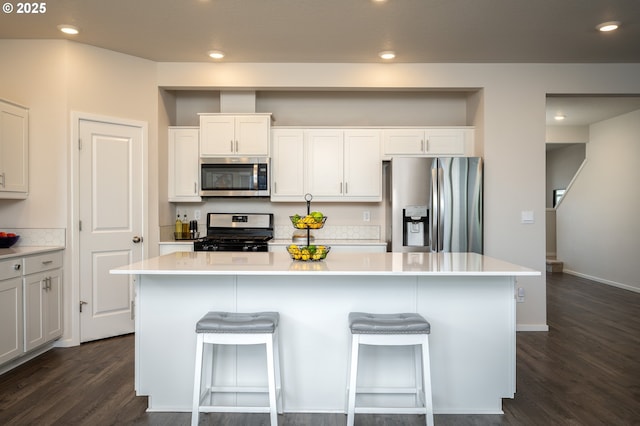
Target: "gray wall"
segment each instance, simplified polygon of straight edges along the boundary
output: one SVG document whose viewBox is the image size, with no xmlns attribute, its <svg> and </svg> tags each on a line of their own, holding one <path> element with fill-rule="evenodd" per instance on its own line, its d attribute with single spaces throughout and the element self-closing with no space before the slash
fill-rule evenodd
<svg viewBox="0 0 640 426">
<path fill-rule="evenodd" d="M 637 257 L 640 252 L 640 222 L 637 215 L 640 210 L 640 192 L 638 185 L 640 181 L 640 110 L 591 125 L 590 141 L 587 145 L 587 161 L 557 210 L 557 257 L 564 262 L 566 271 L 624 288 L 640 292 L 640 264 Z"/>
</svg>

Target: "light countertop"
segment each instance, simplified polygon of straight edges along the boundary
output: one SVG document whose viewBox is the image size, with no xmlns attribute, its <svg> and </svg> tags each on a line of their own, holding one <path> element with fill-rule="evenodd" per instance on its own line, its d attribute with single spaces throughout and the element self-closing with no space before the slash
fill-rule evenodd
<svg viewBox="0 0 640 426">
<path fill-rule="evenodd" d="M 293 261 L 287 253 L 275 252 L 257 253 L 212 252 L 176 252 L 110 270 L 113 274 L 158 275 L 285 275 L 295 274 L 302 275 L 318 274 L 329 275 L 401 275 L 416 276 L 420 275 L 439 276 L 539 276 L 541 272 L 475 253 L 330 253 L 324 261 Z"/>
<path fill-rule="evenodd" d="M 28 255 L 43 253 L 54 251 L 63 250 L 65 247 L 57 246 L 15 246 L 13 247 L 4 249 L 0 249 L 0 260 L 8 259 L 16 257 L 20 257 Z"/>
<path fill-rule="evenodd" d="M 387 246 L 387 242 L 375 239 L 316 239 L 309 242 L 316 245 L 325 245 L 332 246 L 336 245 L 356 246 L 360 246 L 364 245 L 367 246 L 371 245 L 376 246 Z M 268 242 L 269 245 L 280 246 L 286 246 L 292 244 L 302 245 L 302 242 L 293 242 L 291 238 L 286 239 L 273 239 Z M 158 244 L 164 244 L 193 245 L 194 240 L 170 240 L 166 241 L 162 241 Z"/>
<path fill-rule="evenodd" d="M 371 239 L 315 239 L 310 241 L 310 244 L 315 245 L 338 246 L 385 246 L 388 244 L 384 241 Z M 269 245 L 278 246 L 287 246 L 291 244 L 306 245 L 306 240 L 302 240 L 293 242 L 291 238 L 286 239 L 276 239 L 269 241 Z"/>
</svg>

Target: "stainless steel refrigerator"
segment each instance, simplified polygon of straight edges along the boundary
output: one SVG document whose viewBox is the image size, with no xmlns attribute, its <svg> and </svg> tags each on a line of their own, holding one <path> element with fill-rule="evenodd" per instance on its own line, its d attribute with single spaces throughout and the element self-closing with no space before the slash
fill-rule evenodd
<svg viewBox="0 0 640 426">
<path fill-rule="evenodd" d="M 483 159 L 476 157 L 427 158 L 395 157 L 387 166 L 387 235 L 392 237 L 388 243 L 393 252 L 441 251 L 448 252 L 483 252 Z"/>
</svg>

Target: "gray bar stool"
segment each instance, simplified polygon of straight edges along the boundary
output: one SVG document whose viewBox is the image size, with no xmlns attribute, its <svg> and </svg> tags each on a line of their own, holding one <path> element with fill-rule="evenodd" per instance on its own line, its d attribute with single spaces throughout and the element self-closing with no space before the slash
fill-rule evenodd
<svg viewBox="0 0 640 426">
<path fill-rule="evenodd" d="M 191 426 L 198 425 L 200 412 L 213 412 L 270 413 L 271 426 L 276 426 L 278 419 L 277 414 L 283 412 L 282 406 L 278 332 L 279 313 L 275 312 L 243 313 L 219 312 L 209 312 L 196 323 L 196 349 L 192 417 Z M 213 349 L 207 352 L 211 355 L 205 360 L 211 369 L 211 374 L 207 375 L 204 390 L 202 388 L 202 378 L 203 362 L 205 345 L 254 345 L 264 343 L 266 350 L 268 382 L 268 387 L 214 386 Z M 214 393 L 268 393 L 269 406 L 235 406 L 213 405 L 212 397 Z M 203 403 L 208 400 L 208 404 Z"/>
<path fill-rule="evenodd" d="M 349 316 L 349 325 L 352 335 L 351 358 L 349 368 L 349 382 L 347 402 L 347 426 L 353 426 L 355 413 L 421 414 L 425 415 L 426 424 L 430 426 L 434 425 L 432 398 L 428 336 L 430 332 L 430 324 L 425 318 L 416 313 L 376 314 L 357 312 L 351 312 Z M 359 345 L 408 346 L 415 346 L 415 366 L 416 376 L 415 387 L 405 388 L 386 388 L 382 387 L 366 388 L 357 387 L 357 380 L 359 349 Z M 356 406 L 356 394 L 396 394 L 394 393 L 415 394 L 416 398 L 416 407 L 378 407 Z"/>
</svg>

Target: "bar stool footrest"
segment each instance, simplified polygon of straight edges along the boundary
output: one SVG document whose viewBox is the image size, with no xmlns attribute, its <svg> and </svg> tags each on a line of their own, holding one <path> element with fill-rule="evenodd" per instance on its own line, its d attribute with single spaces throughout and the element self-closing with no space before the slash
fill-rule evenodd
<svg viewBox="0 0 640 426">
<path fill-rule="evenodd" d="M 359 387 L 355 390 L 357 394 L 411 394 L 415 395 L 424 393 L 422 389 L 413 387 L 401 387 L 403 388 L 395 387 Z"/>
<path fill-rule="evenodd" d="M 417 407 L 400 407 L 394 408 L 384 407 L 372 407 L 360 406 L 356 407 L 354 412 L 358 414 L 413 414 L 426 415 L 426 409 Z"/>
</svg>

